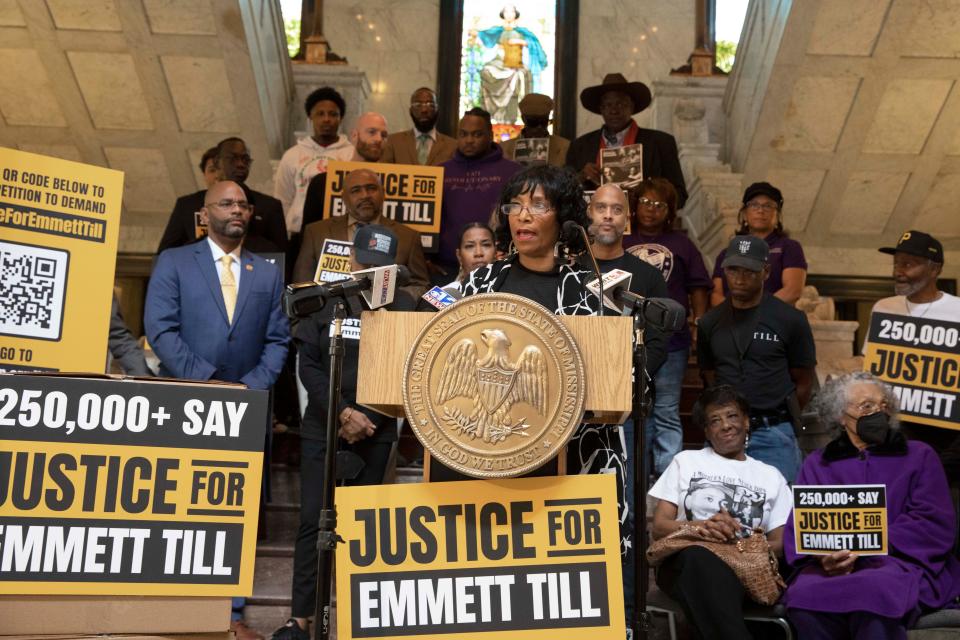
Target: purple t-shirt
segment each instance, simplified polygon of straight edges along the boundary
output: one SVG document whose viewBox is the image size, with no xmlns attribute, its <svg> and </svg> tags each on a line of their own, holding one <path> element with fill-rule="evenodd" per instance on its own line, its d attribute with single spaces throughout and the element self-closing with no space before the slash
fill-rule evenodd
<svg viewBox="0 0 960 640">
<path fill-rule="evenodd" d="M 776 231 L 764 238 L 770 249 L 769 258 L 770 274 L 764 285 L 764 290 L 772 294 L 783 287 L 782 274 L 785 268 L 796 268 L 807 269 L 807 263 L 801 245 L 796 241 L 786 237 Z M 727 250 L 723 249 L 718 256 L 714 268 L 713 277 L 723 279 L 723 275 L 721 266 Z M 725 280 L 723 286 L 724 295 L 727 296 L 729 292 Z"/>
<path fill-rule="evenodd" d="M 652 236 L 648 236 L 637 233 L 624 237 L 624 243 L 627 247 L 627 251 L 660 270 L 666 280 L 669 296 L 676 301 L 683 305 L 689 315 L 690 308 L 689 295 L 692 290 L 698 288 L 712 289 L 712 281 L 706 269 L 701 253 L 686 235 L 676 230 Z M 687 350 L 692 342 L 689 326 L 685 324 L 683 330 L 674 333 L 668 345 L 668 351 Z"/>
</svg>

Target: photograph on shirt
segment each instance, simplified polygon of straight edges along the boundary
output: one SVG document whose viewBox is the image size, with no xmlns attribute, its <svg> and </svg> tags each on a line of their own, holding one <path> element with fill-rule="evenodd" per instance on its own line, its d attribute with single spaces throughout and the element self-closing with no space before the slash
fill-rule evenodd
<svg viewBox="0 0 960 640">
<path fill-rule="evenodd" d="M 716 476 L 700 475 L 690 479 L 687 490 L 682 494 L 681 500 L 687 521 L 703 521 L 709 519 L 723 509 L 740 522 L 745 529 L 751 529 L 760 525 L 763 515 L 766 492 L 763 488 L 744 485 L 742 480 Z"/>
</svg>

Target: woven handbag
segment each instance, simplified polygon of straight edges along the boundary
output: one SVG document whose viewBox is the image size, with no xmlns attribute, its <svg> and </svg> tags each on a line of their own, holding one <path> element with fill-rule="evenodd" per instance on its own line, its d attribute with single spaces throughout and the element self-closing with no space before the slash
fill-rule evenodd
<svg viewBox="0 0 960 640">
<path fill-rule="evenodd" d="M 734 543 L 721 543 L 708 539 L 698 525 L 686 525 L 649 545 L 646 553 L 650 565 L 655 567 L 660 565 L 668 557 L 690 546 L 700 546 L 709 550 L 730 566 L 752 600 L 763 605 L 773 605 L 787 586 L 778 571 L 778 563 L 761 528 L 755 528 L 749 537 L 739 539 Z"/>
</svg>

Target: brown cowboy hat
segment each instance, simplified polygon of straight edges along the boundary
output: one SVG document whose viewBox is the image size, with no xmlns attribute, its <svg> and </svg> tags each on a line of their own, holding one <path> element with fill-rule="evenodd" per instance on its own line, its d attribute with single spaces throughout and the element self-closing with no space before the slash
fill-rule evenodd
<svg viewBox="0 0 960 640">
<path fill-rule="evenodd" d="M 643 82 L 628 82 L 621 73 L 612 73 L 605 76 L 601 84 L 585 88 L 580 95 L 581 104 L 589 111 L 599 114 L 601 98 L 606 93 L 612 91 L 619 91 L 625 93 L 632 99 L 634 106 L 633 115 L 647 108 L 653 99 L 650 90 Z"/>
</svg>

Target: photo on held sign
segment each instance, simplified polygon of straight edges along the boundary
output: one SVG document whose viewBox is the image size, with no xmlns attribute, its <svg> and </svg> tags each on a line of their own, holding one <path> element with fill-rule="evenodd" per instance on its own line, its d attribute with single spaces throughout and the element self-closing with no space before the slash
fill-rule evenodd
<svg viewBox="0 0 960 640">
<path fill-rule="evenodd" d="M 526 166 L 540 166 L 548 164 L 550 138 L 521 138 L 516 141 L 514 156 L 514 160 L 519 163 Z"/>
<path fill-rule="evenodd" d="M 600 165 L 601 179 L 601 184 L 616 184 L 625 189 L 635 187 L 643 181 L 643 144 L 634 144 L 621 147 L 601 149 L 601 161 Z"/>
</svg>

